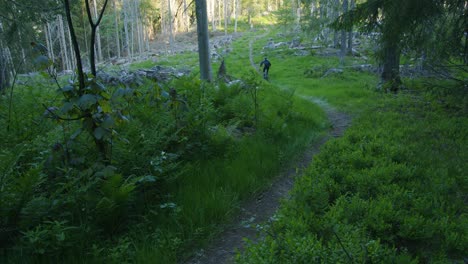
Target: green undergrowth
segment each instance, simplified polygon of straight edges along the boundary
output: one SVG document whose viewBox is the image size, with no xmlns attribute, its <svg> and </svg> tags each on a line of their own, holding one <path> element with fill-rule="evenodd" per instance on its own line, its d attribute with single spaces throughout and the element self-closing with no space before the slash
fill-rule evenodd
<svg viewBox="0 0 468 264">
<path fill-rule="evenodd" d="M 427 86 L 420 82 L 409 83 L 412 92 L 403 92 L 397 95 L 384 95 L 353 122 L 343 137 L 329 142 L 323 147 L 304 176 L 297 181 L 291 195 L 271 222 L 262 227 L 267 235 L 259 244 L 251 243 L 243 255 L 237 257 L 237 263 L 464 263 L 468 249 L 468 216 L 466 211 L 468 158 L 466 133 L 468 126 L 466 111 L 458 107 L 467 98 L 459 97 L 457 102 L 448 104 L 446 99 L 451 97 L 427 93 Z M 452 90 L 446 86 L 445 91 Z"/>
<path fill-rule="evenodd" d="M 176 79 L 166 84 L 144 80 L 138 84 L 113 87 L 90 83 L 90 89 L 99 89 L 99 95 L 89 93 L 70 101 L 63 100 L 73 90 L 72 86 L 57 87 L 53 82 L 40 76 L 26 79 L 16 86 L 11 99 L 8 93 L 0 98 L 1 149 L 0 154 L 0 263 L 46 263 L 55 262 L 78 263 L 121 263 L 132 262 L 153 263 L 155 258 L 164 263 L 174 263 L 188 256 L 195 247 L 206 242 L 233 218 L 241 202 L 267 186 L 269 182 L 313 141 L 322 136 L 326 126 L 324 112 L 308 100 L 295 96 L 294 90 L 285 90 L 262 81 L 252 74 L 234 73 L 242 81 L 235 84 L 202 84 L 193 76 Z M 88 125 L 77 118 L 66 119 L 73 107 L 95 109 L 95 119 L 107 114 L 92 135 L 83 132 Z M 104 138 L 109 145 L 108 152 L 111 161 L 104 162 L 96 151 L 95 140 Z M 134 67 L 151 67 L 151 62 L 144 62 Z M 185 58 L 176 57 L 176 62 Z"/>
</svg>

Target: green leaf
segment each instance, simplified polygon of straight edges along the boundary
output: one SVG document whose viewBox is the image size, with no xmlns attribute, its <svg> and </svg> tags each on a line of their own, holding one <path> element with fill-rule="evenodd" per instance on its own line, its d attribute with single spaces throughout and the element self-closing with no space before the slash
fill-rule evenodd
<svg viewBox="0 0 468 264">
<path fill-rule="evenodd" d="M 79 129 L 73 133 L 70 137 L 70 139 L 74 140 L 75 139 L 82 133 L 82 129 L 81 128 Z"/>
<path fill-rule="evenodd" d="M 74 104 L 70 102 L 66 102 L 66 104 L 65 102 L 60 110 L 62 114 L 63 112 L 64 114 L 70 112 L 71 109 L 72 111 Z"/>
<path fill-rule="evenodd" d="M 106 89 L 106 87 L 101 83 L 96 81 L 94 82 L 93 82 L 91 86 L 93 90 L 98 92 L 105 91 Z"/>
<path fill-rule="evenodd" d="M 113 119 L 110 115 L 107 115 L 101 124 L 101 128 L 102 127 L 106 129 L 113 127 L 115 124 L 114 120 Z"/>
<path fill-rule="evenodd" d="M 82 126 L 83 124 L 83 129 L 87 131 L 91 131 L 93 127 L 94 123 L 92 119 L 93 118 L 85 118 L 83 121 Z"/>
<path fill-rule="evenodd" d="M 78 104 L 80 108 L 85 110 L 90 108 L 95 104 L 97 103 L 97 99 L 95 95 L 88 94 L 84 94 L 86 95 L 81 96 L 78 101 Z"/>
<path fill-rule="evenodd" d="M 70 92 L 74 90 L 74 86 L 70 85 L 66 85 L 60 89 L 64 92 Z"/>
<path fill-rule="evenodd" d="M 107 133 L 105 129 L 101 127 L 97 127 L 94 131 L 93 134 L 95 138 L 99 140 L 103 138 Z"/>
<path fill-rule="evenodd" d="M 107 101 L 101 101 L 100 104 L 100 106 L 102 110 L 104 113 L 108 113 L 112 112 L 112 108 L 109 102 Z"/>
<path fill-rule="evenodd" d="M 151 175 L 147 175 L 142 177 L 137 180 L 137 183 L 151 183 L 156 182 L 157 178 L 156 176 Z"/>
<path fill-rule="evenodd" d="M 64 232 L 60 232 L 62 233 L 56 235 L 57 239 L 57 240 L 61 242 L 65 240 L 65 236 Z"/>
</svg>

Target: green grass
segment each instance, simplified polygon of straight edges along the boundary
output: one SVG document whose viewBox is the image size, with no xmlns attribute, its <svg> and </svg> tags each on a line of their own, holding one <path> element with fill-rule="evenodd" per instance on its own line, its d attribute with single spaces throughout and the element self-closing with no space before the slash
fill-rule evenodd
<svg viewBox="0 0 468 264">
<path fill-rule="evenodd" d="M 367 101 L 368 105 L 353 122 L 344 137 L 327 143 L 305 175 L 296 183 L 291 200 L 284 203 L 274 222 L 268 228 L 268 234 L 262 242 L 250 246 L 244 255 L 238 255 L 238 263 L 327 263 L 350 262 L 395 263 L 462 263 L 468 249 L 468 221 L 465 203 L 468 183 L 466 175 L 467 139 L 464 133 L 468 128 L 468 119 L 444 105 L 440 97 L 435 99 L 425 96 L 426 89 L 418 83 L 411 94 L 403 92 L 396 96 L 380 94 L 380 98 L 372 102 Z"/>
<path fill-rule="evenodd" d="M 338 57 L 325 57 L 312 54 L 307 56 L 297 56 L 286 50 L 266 50 L 262 47 L 265 47 L 271 38 L 276 43 L 290 41 L 295 35 L 285 33 L 280 29 L 268 27 L 266 31 L 254 32 L 246 32 L 243 37 L 234 43 L 234 48 L 232 53 L 226 60 L 228 69 L 235 69 L 244 74 L 254 71 L 250 64 L 248 54 L 241 51 L 246 47 L 248 47 L 251 40 L 265 32 L 268 34 L 253 43 L 253 53 L 254 61 L 257 66 L 264 57 L 268 57 L 272 64 L 269 75 L 271 84 L 284 89 L 293 90 L 299 95 L 307 97 L 311 96 L 319 98 L 323 98 L 336 107 L 343 110 L 352 112 L 361 110 L 366 107 L 376 95 L 374 91 L 378 81 L 375 75 L 348 70 L 345 68 L 350 66 L 363 64 L 366 62 L 357 58 L 346 57 L 344 66 L 344 73 L 336 76 L 332 76 L 325 78 L 318 77 L 316 78 L 307 77 L 306 72 L 314 67 L 335 68 L 340 68 Z M 308 43 L 307 39 L 303 39 L 304 44 Z"/>
</svg>

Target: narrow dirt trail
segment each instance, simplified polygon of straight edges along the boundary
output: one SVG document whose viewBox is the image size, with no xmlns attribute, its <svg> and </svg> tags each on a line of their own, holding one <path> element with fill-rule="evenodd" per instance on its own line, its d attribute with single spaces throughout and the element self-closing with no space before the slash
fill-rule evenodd
<svg viewBox="0 0 468 264">
<path fill-rule="evenodd" d="M 258 73 L 260 74 L 259 66 L 258 68 L 257 65 L 254 61 L 253 56 L 253 43 L 257 40 L 264 37 L 268 34 L 268 31 L 261 35 L 257 36 L 253 39 L 249 41 L 249 59 L 252 66 L 257 72 Z"/>
<path fill-rule="evenodd" d="M 292 187 L 297 176 L 302 174 L 303 170 L 308 167 L 311 163 L 313 156 L 318 153 L 320 148 L 328 139 L 341 136 L 350 124 L 351 120 L 350 116 L 336 110 L 327 103 L 325 101 L 311 97 L 303 97 L 317 104 L 323 108 L 331 125 L 329 133 L 319 141 L 311 144 L 298 160 L 287 169 L 280 173 L 268 189 L 245 203 L 241 206 L 241 212 L 232 222 L 228 227 L 213 240 L 208 248 L 203 249 L 196 253 L 194 257 L 183 263 L 188 264 L 222 264 L 233 263 L 234 257 L 237 251 L 241 251 L 245 245 L 244 238 L 255 241 L 257 237 L 257 231 L 256 226 L 269 220 L 279 208 L 280 200 L 288 197 L 288 192 Z M 253 41 L 266 35 L 266 33 L 249 42 L 250 52 L 250 59 L 252 66 L 258 70 L 253 60 L 252 51 L 252 47 Z"/>
</svg>

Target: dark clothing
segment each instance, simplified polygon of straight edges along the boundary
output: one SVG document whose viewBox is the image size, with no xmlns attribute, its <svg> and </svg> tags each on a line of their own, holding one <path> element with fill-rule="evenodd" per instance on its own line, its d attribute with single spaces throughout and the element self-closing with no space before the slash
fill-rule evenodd
<svg viewBox="0 0 468 264">
<path fill-rule="evenodd" d="M 264 74 L 266 72 L 268 74 L 269 69 L 271 66 L 271 62 L 265 58 L 262 62 L 261 61 L 260 67 L 264 66 L 263 70 Z"/>
</svg>

